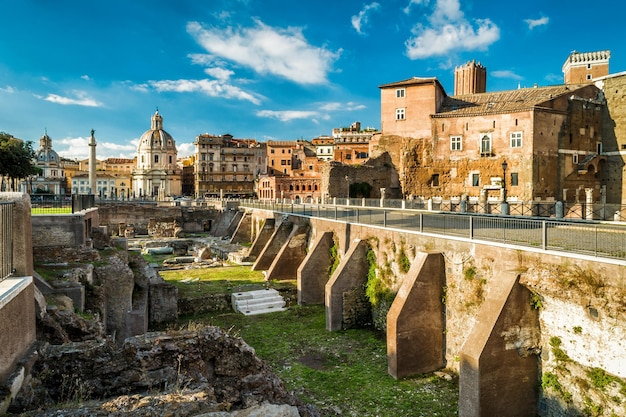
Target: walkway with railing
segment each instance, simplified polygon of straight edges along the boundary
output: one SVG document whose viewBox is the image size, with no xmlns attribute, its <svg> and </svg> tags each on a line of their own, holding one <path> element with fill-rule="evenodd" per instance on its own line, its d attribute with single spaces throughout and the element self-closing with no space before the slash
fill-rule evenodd
<svg viewBox="0 0 626 417">
<path fill-rule="evenodd" d="M 13 274 L 13 212 L 14 202 L 0 202 L 0 282 Z"/>
<path fill-rule="evenodd" d="M 392 209 L 388 208 L 338 205 L 302 204 L 275 202 L 264 202 L 256 200 L 244 200 L 239 204 L 244 207 L 255 208 L 310 217 L 326 218 L 344 222 L 376 226 L 400 230 L 451 236 L 470 239 L 497 242 L 525 247 L 584 254 L 599 257 L 626 260 L 626 225 L 618 223 L 611 224 L 587 221 L 560 220 L 530 217 L 507 216 L 488 214 L 450 213 L 409 209 Z"/>
</svg>

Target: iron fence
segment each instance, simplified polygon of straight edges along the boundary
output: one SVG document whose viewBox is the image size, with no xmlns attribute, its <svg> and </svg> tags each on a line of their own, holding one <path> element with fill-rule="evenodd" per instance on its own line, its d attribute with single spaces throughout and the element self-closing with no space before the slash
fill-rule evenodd
<svg viewBox="0 0 626 417">
<path fill-rule="evenodd" d="M 297 204 L 282 202 L 266 202 L 255 200 L 241 201 L 243 207 L 257 208 L 311 217 L 327 218 L 345 222 L 377 226 L 394 229 L 452 236 L 477 240 L 490 241 L 541 249 L 584 254 L 600 257 L 626 260 L 626 227 L 619 224 L 605 224 L 575 220 L 558 220 L 535 217 L 505 216 L 494 214 L 484 214 L 433 212 L 414 210 L 402 210 L 374 207 L 303 204 Z M 494 204 L 493 211 L 500 211 Z"/>
<path fill-rule="evenodd" d="M 12 275 L 14 271 L 13 264 L 13 214 L 14 202 L 0 202 L 0 281 L 4 280 Z"/>
</svg>

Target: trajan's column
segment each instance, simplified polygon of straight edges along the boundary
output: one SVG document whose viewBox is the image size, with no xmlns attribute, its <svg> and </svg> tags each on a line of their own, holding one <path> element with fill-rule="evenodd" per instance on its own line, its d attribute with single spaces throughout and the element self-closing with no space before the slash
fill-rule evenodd
<svg viewBox="0 0 626 417">
<path fill-rule="evenodd" d="M 91 136 L 89 142 L 90 151 L 89 160 L 89 194 L 97 194 L 96 183 L 96 142 L 94 134 L 96 130 L 92 129 L 91 132 Z"/>
</svg>

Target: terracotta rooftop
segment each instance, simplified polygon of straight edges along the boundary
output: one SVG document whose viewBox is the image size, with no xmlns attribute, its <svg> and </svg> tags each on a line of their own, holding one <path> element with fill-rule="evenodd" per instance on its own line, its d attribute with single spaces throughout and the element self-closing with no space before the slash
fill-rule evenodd
<svg viewBox="0 0 626 417">
<path fill-rule="evenodd" d="M 134 163 L 135 161 L 135 159 L 123 158 L 107 158 L 104 162 L 108 164 L 119 164 Z"/>
<path fill-rule="evenodd" d="M 541 107 L 542 104 L 562 95 L 569 95 L 574 94 L 576 90 L 586 85 L 560 85 L 556 86 L 528 88 L 489 93 L 480 93 L 445 97 L 443 102 L 438 112 L 431 117 L 448 117 L 471 116 L 490 114 L 510 113 L 530 110 L 537 107 Z"/>
<path fill-rule="evenodd" d="M 434 77 L 425 77 L 427 78 L 419 77 L 413 77 L 408 79 L 396 82 L 380 85 L 379 88 L 383 88 L 396 87 L 412 85 L 425 84 L 429 84 L 434 82 L 439 84 L 438 78 Z"/>
</svg>

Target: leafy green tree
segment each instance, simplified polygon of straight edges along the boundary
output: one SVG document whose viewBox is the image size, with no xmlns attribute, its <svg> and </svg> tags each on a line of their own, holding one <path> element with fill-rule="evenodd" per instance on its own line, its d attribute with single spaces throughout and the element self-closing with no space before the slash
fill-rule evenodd
<svg viewBox="0 0 626 417">
<path fill-rule="evenodd" d="M 35 152 L 32 147 L 32 142 L 25 142 L 15 138 L 11 135 L 4 132 L 0 132 L 0 177 L 4 177 L 8 178 L 11 188 L 16 190 L 16 180 L 24 179 L 39 172 L 37 168 L 33 163 Z"/>
</svg>

